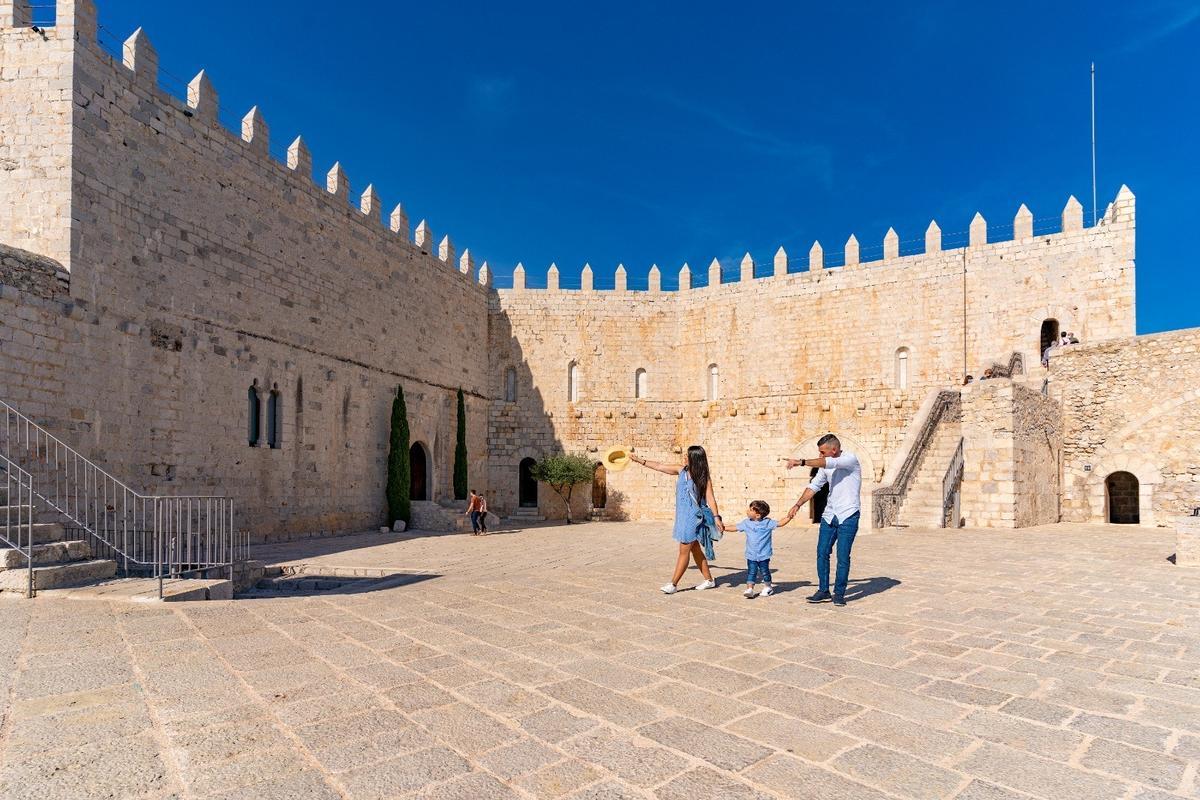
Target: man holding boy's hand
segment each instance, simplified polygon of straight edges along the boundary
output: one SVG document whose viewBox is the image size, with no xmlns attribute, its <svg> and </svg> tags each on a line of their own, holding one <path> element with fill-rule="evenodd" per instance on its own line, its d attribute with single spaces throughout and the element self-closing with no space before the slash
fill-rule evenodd
<svg viewBox="0 0 1200 800">
<path fill-rule="evenodd" d="M 831 599 L 829 587 L 830 554 L 836 544 L 838 560 L 832 598 L 834 606 L 844 606 L 849 575 L 851 547 L 858 530 L 860 518 L 861 468 L 856 455 L 841 450 L 840 442 L 833 433 L 823 436 L 818 442 L 819 457 L 807 459 L 787 459 L 787 468 L 812 467 L 818 471 L 788 514 L 793 517 L 803 505 L 825 486 L 829 485 L 829 495 L 821 522 L 817 548 L 818 591 L 806 599 L 814 604 Z"/>
</svg>

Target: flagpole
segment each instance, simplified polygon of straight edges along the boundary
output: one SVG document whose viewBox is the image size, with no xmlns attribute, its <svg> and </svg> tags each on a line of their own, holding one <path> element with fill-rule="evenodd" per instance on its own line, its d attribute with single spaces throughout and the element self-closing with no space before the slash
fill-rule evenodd
<svg viewBox="0 0 1200 800">
<path fill-rule="evenodd" d="M 1092 169 L 1092 201 L 1093 210 L 1092 225 L 1097 224 L 1097 199 L 1096 176 L 1096 134 L 1095 111 L 1095 65 L 1093 61 L 1091 64 L 1091 147 Z"/>
</svg>

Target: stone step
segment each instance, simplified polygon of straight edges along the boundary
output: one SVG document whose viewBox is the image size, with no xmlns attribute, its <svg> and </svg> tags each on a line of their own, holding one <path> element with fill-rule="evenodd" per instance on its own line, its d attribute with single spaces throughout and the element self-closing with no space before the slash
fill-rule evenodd
<svg viewBox="0 0 1200 800">
<path fill-rule="evenodd" d="M 34 567 L 81 561 L 91 558 L 91 548 L 86 540 L 73 540 L 33 546 Z M 27 567 L 26 559 L 24 551 L 11 548 L 0 548 L 0 570 L 22 569 Z"/>
<path fill-rule="evenodd" d="M 53 597 L 77 600 L 97 600 L 143 602 L 158 602 L 159 581 L 155 578 L 112 578 L 78 586 L 38 590 L 38 597 Z M 226 579 L 164 579 L 162 602 L 221 600 L 233 599 L 233 583 Z"/>
<path fill-rule="evenodd" d="M 117 561 L 109 559 L 97 559 L 57 565 L 38 567 L 34 568 L 35 586 L 37 590 L 74 586 L 114 577 L 117 569 Z"/>
<path fill-rule="evenodd" d="M 70 563 L 42 566 L 35 566 L 33 570 L 35 591 L 39 592 L 43 589 L 51 589 L 68 586 L 76 586 L 113 577 L 118 566 L 114 560 L 86 560 Z M 28 573 L 26 569 L 8 569 L 0 572 L 0 591 L 25 595 L 27 591 L 28 581 Z"/>
<path fill-rule="evenodd" d="M 6 524 L 16 524 L 30 519 L 32 515 L 36 519 L 33 508 L 28 505 L 23 505 L 19 506 L 2 504 L 4 501 L 0 499 L 0 529 Z"/>
<path fill-rule="evenodd" d="M 40 544 L 56 542 L 65 540 L 67 535 L 65 528 L 61 523 L 38 523 L 34 522 L 32 526 L 33 536 L 33 544 Z"/>
</svg>

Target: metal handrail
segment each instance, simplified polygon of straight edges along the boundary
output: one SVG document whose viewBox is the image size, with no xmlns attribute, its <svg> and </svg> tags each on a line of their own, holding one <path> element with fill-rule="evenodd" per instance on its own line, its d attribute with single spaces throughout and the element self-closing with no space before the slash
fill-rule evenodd
<svg viewBox="0 0 1200 800">
<path fill-rule="evenodd" d="M 1025 374 L 1024 355 L 1021 351 L 1014 351 L 1010 356 L 1006 365 L 995 361 L 990 367 L 993 378 L 1011 378 L 1015 375 L 1021 375 Z"/>
<path fill-rule="evenodd" d="M 7 458 L 23 465 L 40 479 L 34 496 L 86 532 L 95 545 L 115 558 L 127 574 L 133 571 L 151 574 L 159 579 L 160 596 L 163 578 L 227 568 L 232 579 L 235 562 L 245 559 L 247 546 L 234 530 L 234 499 L 221 496 L 181 495 L 146 495 L 135 491 L 2 400 L 0 410 L 4 418 L 0 431 L 0 452 Z"/>
<path fill-rule="evenodd" d="M 958 516 L 955 510 L 957 506 L 957 494 L 960 489 L 965 470 L 964 451 L 964 439 L 960 437 L 955 453 L 948 468 L 943 480 L 942 505 L 942 527 L 958 528 Z"/>
<path fill-rule="evenodd" d="M 23 554 L 26 560 L 27 574 L 26 597 L 34 597 L 33 517 L 32 500 L 35 492 L 33 475 L 21 468 L 5 455 L 0 454 L 0 470 L 4 475 L 3 484 L 5 491 L 5 510 L 3 523 L 0 527 L 0 540 L 9 547 Z M 17 521 L 12 520 L 14 506 L 16 510 Z"/>
</svg>

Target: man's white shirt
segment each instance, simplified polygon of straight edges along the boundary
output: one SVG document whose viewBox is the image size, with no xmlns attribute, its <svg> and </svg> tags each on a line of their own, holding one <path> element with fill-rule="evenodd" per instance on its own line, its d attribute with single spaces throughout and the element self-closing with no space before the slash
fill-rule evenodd
<svg viewBox="0 0 1200 800">
<path fill-rule="evenodd" d="M 822 519 L 830 523 L 835 517 L 840 523 L 860 510 L 860 499 L 862 479 L 859 461 L 853 453 L 843 451 L 839 456 L 825 458 L 826 466 L 818 469 L 809 486 L 815 494 L 828 484 L 829 493 Z"/>
</svg>

